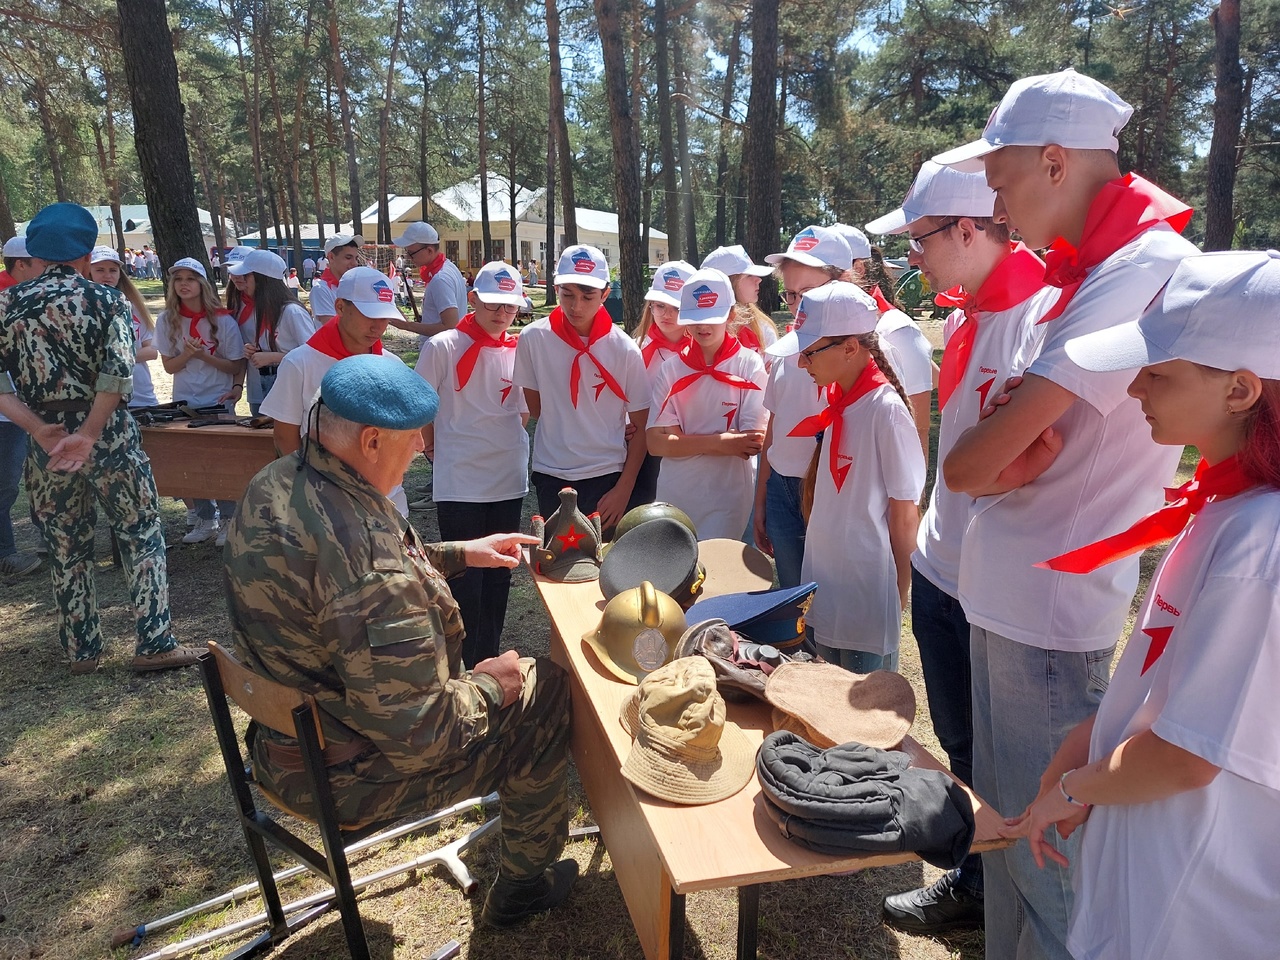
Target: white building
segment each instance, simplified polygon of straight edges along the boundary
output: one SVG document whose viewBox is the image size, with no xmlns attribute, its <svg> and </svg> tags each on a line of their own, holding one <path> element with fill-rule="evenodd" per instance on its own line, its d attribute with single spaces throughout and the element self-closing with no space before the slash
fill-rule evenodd
<svg viewBox="0 0 1280 960">
<path fill-rule="evenodd" d="M 143 204 L 122 204 L 120 213 L 122 224 L 116 225 L 110 206 L 101 205 L 85 206 L 97 221 L 99 232 L 97 244 L 117 248 L 118 226 L 123 228 L 124 246 L 137 251 L 144 246 L 155 247 L 148 208 Z M 197 208 L 202 233 L 205 238 L 205 252 L 215 245 L 213 226 L 213 216 L 209 211 Z M 224 239 L 229 246 L 236 245 L 236 228 L 233 221 L 223 218 Z M 25 235 L 27 223 L 16 224 L 19 235 Z"/>
</svg>

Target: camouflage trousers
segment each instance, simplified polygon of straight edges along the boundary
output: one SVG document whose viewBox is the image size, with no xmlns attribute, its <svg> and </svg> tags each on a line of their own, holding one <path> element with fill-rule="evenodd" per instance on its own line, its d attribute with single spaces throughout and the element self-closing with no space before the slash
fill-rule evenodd
<svg viewBox="0 0 1280 960">
<path fill-rule="evenodd" d="M 48 548 L 52 585 L 59 616 L 59 636 L 63 647 L 72 660 L 91 659 L 100 656 L 104 646 L 97 605 L 94 570 L 94 530 L 100 505 L 117 540 L 136 615 L 137 655 L 160 653 L 176 646 L 171 631 L 165 546 L 159 512 L 159 500 L 147 456 L 143 453 L 137 425 L 123 408 L 112 415 L 89 461 L 76 474 L 49 471 L 47 453 L 33 440 L 24 468 L 36 526 Z M 86 415 L 79 413 L 48 414 L 63 418 L 68 432 L 74 431 Z"/>
<path fill-rule="evenodd" d="M 500 875 L 515 879 L 537 876 L 558 858 L 568 834 L 567 755 L 571 713 L 567 674 L 547 658 L 519 660 L 524 683 L 518 700 L 500 712 L 486 741 L 435 771 L 407 776 L 397 773 L 381 754 L 328 768 L 340 822 L 350 826 L 425 814 L 460 801 L 498 791 L 500 798 Z M 314 802 L 303 772 L 284 773 L 272 768 L 257 737 L 253 751 L 254 773 L 267 791 L 280 797 L 291 811 L 314 818 Z"/>
</svg>

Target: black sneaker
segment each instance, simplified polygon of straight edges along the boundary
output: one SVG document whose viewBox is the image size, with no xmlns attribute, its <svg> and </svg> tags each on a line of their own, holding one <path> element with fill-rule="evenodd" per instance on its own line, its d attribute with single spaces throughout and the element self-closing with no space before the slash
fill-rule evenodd
<svg viewBox="0 0 1280 960">
<path fill-rule="evenodd" d="M 542 875 L 531 880 L 512 880 L 499 876 L 487 896 L 482 912 L 482 921 L 491 927 L 504 928 L 513 926 L 530 916 L 548 911 L 560 905 L 568 896 L 577 878 L 578 866 L 573 859 L 565 859 L 548 868 Z"/>
<path fill-rule="evenodd" d="M 982 928 L 984 918 L 984 900 L 973 896 L 958 886 L 955 872 L 948 872 L 932 885 L 887 897 L 882 904 L 883 921 L 893 928 L 916 935 L 931 936 L 958 929 Z"/>
</svg>

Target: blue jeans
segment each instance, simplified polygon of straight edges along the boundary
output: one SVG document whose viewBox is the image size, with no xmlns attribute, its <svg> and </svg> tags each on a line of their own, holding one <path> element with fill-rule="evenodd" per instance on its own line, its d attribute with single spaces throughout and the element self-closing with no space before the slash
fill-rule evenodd
<svg viewBox="0 0 1280 960">
<path fill-rule="evenodd" d="M 820 643 L 815 643 L 817 654 L 825 661 L 836 664 L 853 673 L 864 675 L 876 670 L 886 670 L 896 673 L 898 668 L 898 650 L 882 656 L 864 651 L 829 647 Z"/>
<path fill-rule="evenodd" d="M 28 437 L 26 432 L 15 423 L 0 420 L 0 558 L 8 557 L 16 552 L 16 548 L 11 518 L 11 510 L 17 498 L 28 446 Z"/>
<path fill-rule="evenodd" d="M 973 732 L 970 651 L 970 626 L 958 600 L 944 592 L 913 568 L 912 572 L 911 609 L 912 630 L 918 645 L 934 733 L 949 759 L 951 771 L 967 785 L 973 783 Z M 962 864 L 956 875 L 963 890 L 976 897 L 983 897 L 982 857 L 972 853 Z"/>
<path fill-rule="evenodd" d="M 797 586 L 801 583 L 806 531 L 806 525 L 801 512 L 801 490 L 802 478 L 786 476 L 771 470 L 766 482 L 765 523 L 766 532 L 772 544 L 779 586 L 783 588 Z"/>
<path fill-rule="evenodd" d="M 1069 731 L 1096 712 L 1108 684 L 1114 647 L 1082 653 L 1046 650 L 1022 644 L 973 625 L 971 630 L 974 790 L 1004 816 L 1018 816 L 1037 796 L 1040 777 Z M 1072 905 L 1072 890 L 1069 872 L 1048 861 L 1044 869 L 1036 868 L 1028 843 L 1021 841 L 1011 848 L 984 854 L 986 957 L 991 960 L 1071 960 L 1065 942 Z M 1051 829 L 1044 836 L 1074 864 L 1078 855 L 1081 832 L 1064 841 Z"/>
</svg>

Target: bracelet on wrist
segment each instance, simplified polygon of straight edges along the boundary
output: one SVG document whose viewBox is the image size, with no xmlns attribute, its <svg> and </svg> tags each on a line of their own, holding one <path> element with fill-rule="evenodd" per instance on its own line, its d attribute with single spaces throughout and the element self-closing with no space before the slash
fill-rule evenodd
<svg viewBox="0 0 1280 960">
<path fill-rule="evenodd" d="M 1069 794 L 1065 786 L 1065 780 L 1069 773 L 1074 772 L 1074 769 L 1064 772 L 1061 776 L 1058 782 L 1059 789 L 1061 794 L 1066 801 L 1073 806 L 1083 809 L 1089 809 L 1093 804 L 1084 802 L 1076 799 Z"/>
</svg>

